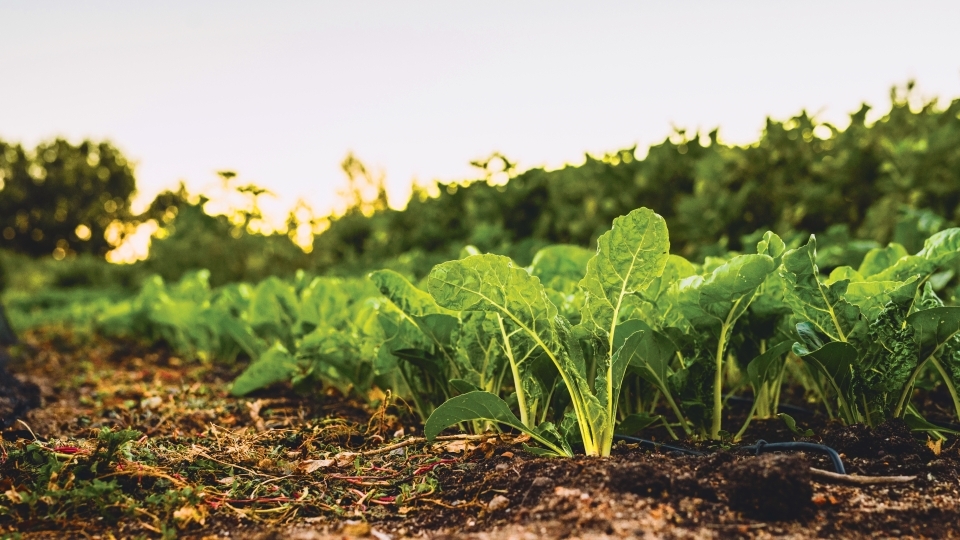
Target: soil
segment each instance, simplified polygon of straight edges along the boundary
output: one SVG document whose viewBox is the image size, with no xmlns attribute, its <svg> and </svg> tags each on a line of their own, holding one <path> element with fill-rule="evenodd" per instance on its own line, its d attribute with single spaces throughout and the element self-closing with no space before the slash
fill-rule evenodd
<svg viewBox="0 0 960 540">
<path fill-rule="evenodd" d="M 810 468 L 833 470 L 826 456 L 801 452 L 753 454 L 728 445 L 723 447 L 679 443 L 708 453 L 700 456 L 617 443 L 611 458 L 542 458 L 524 451 L 523 438 L 493 435 L 428 442 L 413 438 L 420 430 L 402 404 L 377 395 L 382 406 L 371 408 L 329 390 L 307 397 L 282 386 L 241 399 L 223 392 L 241 366 L 201 365 L 178 358 L 167 349 L 96 337 L 49 332 L 29 334 L 13 352 L 13 370 L 40 389 L 43 404 L 3 431 L 0 455 L 0 537 L 45 538 L 175 537 L 194 538 L 582 538 L 874 538 L 879 537 L 960 538 L 960 444 L 955 438 L 935 444 L 894 421 L 873 429 L 829 423 L 822 416 L 796 417 L 801 429 L 814 429 L 813 438 L 800 439 L 778 419 L 753 421 L 743 440 L 825 442 L 840 452 L 848 472 L 859 475 L 912 475 L 910 482 L 859 486 L 840 484 L 811 473 Z M 730 426 L 745 413 L 731 406 Z"/>
<path fill-rule="evenodd" d="M 0 429 L 10 426 L 20 417 L 33 408 L 39 407 L 41 403 L 40 389 L 37 385 L 23 380 L 10 373 L 7 368 L 9 357 L 4 347 L 0 345 Z"/>
</svg>

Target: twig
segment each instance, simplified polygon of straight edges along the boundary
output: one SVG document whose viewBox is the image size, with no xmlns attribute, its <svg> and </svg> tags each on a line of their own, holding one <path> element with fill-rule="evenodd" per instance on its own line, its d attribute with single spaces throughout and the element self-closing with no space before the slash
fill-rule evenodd
<svg viewBox="0 0 960 540">
<path fill-rule="evenodd" d="M 861 486 L 866 485 L 889 484 L 908 483 L 913 481 L 918 477 L 914 476 L 865 476 L 846 474 L 841 474 L 811 467 L 810 472 L 815 479 L 836 483 Z"/>
<path fill-rule="evenodd" d="M 35 442 L 39 442 L 38 438 L 31 428 L 27 423 L 20 419 L 16 420 L 18 422 L 24 426 L 33 437 Z"/>
<path fill-rule="evenodd" d="M 359 452 L 358 455 L 367 456 L 376 455 L 389 452 L 401 448 L 427 441 L 422 437 L 412 437 L 401 442 L 382 447 L 376 449 Z M 491 434 L 485 434 L 473 435 L 465 434 L 463 435 L 437 436 L 434 440 L 481 440 L 486 438 L 496 436 Z"/>
<path fill-rule="evenodd" d="M 279 478 L 269 474 L 261 473 L 239 465 L 230 463 L 214 458 L 205 452 L 201 450 L 199 446 L 193 445 L 192 449 L 195 454 L 202 457 L 221 464 L 228 467 L 238 468 L 256 476 L 265 476 L 275 480 Z"/>
</svg>

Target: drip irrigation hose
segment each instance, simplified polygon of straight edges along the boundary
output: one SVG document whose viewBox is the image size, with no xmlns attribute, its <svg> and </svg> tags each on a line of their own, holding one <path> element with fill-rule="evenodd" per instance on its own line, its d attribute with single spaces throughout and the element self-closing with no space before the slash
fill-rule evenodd
<svg viewBox="0 0 960 540">
<path fill-rule="evenodd" d="M 836 473 L 845 475 L 846 473 L 843 463 L 837 451 L 830 447 L 820 444 L 804 442 L 791 442 L 769 443 L 763 440 L 758 440 L 756 444 L 751 446 L 741 447 L 740 450 L 753 451 L 757 456 L 762 452 L 781 450 L 792 450 L 811 451 L 824 453 L 830 458 Z"/>
</svg>

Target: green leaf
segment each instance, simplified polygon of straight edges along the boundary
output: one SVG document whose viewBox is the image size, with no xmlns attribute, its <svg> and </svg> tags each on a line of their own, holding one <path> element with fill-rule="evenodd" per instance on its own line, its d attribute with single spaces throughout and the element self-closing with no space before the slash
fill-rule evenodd
<svg viewBox="0 0 960 540">
<path fill-rule="evenodd" d="M 495 422 L 509 426 L 530 436 L 554 452 L 559 455 L 571 455 L 552 441 L 536 430 L 527 428 L 513 413 L 505 401 L 498 396 L 489 392 L 479 391 L 473 391 L 451 398 L 437 408 L 431 415 L 425 424 L 424 429 L 425 437 L 429 440 L 434 440 L 438 434 L 448 427 L 464 422 L 476 420 L 483 420 Z"/>
<path fill-rule="evenodd" d="M 853 412 L 852 406 L 854 375 L 853 370 L 858 358 L 858 350 L 848 342 L 830 342 L 818 349 L 811 352 L 798 343 L 793 345 L 793 352 L 809 363 L 826 376 L 832 387 L 838 395 L 845 421 L 849 424 L 855 423 L 857 419 Z"/>
<path fill-rule="evenodd" d="M 849 266 L 841 266 L 836 268 L 835 267 L 823 284 L 829 285 L 841 280 L 845 280 L 849 282 L 854 282 L 863 281 L 863 276 L 859 274 L 856 270 Z"/>
<path fill-rule="evenodd" d="M 621 313 L 626 300 L 647 287 L 662 274 L 669 256 L 669 241 L 667 227 L 663 218 L 647 208 L 641 208 L 615 219 L 611 230 L 600 236 L 596 255 L 588 262 L 586 274 L 579 284 L 586 294 L 585 304 L 581 311 L 581 326 L 593 334 L 603 345 L 603 352 L 597 358 L 595 389 L 597 398 L 605 410 L 606 424 L 598 427 L 602 433 L 599 443 L 604 456 L 608 452 L 612 439 L 617 402 L 629 359 L 629 351 L 616 350 L 616 331 L 621 321 Z"/>
<path fill-rule="evenodd" d="M 579 417 L 584 419 L 580 426 L 585 432 L 585 441 L 592 441 L 593 423 L 585 420 L 601 416 L 603 408 L 590 392 L 579 344 L 573 339 L 566 321 L 557 316 L 557 309 L 549 300 L 538 279 L 515 265 L 509 258 L 497 255 L 484 254 L 438 265 L 432 270 L 428 279 L 429 290 L 441 307 L 461 311 L 488 311 L 499 315 L 505 352 L 516 372 L 518 397 L 522 414 L 526 414 L 528 425 L 533 424 L 533 415 L 526 413 L 532 405 L 523 390 L 533 388 L 531 363 L 541 354 L 547 355 L 561 375 Z"/>
<path fill-rule="evenodd" d="M 777 415 L 784 423 L 790 431 L 799 436 L 808 438 L 813 436 L 814 434 L 813 430 L 809 429 L 801 431 L 798 427 L 794 418 L 788 414 L 784 413 L 778 413 Z"/>
<path fill-rule="evenodd" d="M 369 277 L 379 289 L 382 294 L 388 298 L 402 311 L 411 316 L 421 316 L 440 313 L 445 313 L 430 294 L 417 288 L 398 272 L 391 270 L 381 270 L 370 273 Z"/>
<path fill-rule="evenodd" d="M 765 384 L 770 384 L 775 383 L 779 380 L 780 374 L 784 366 L 784 354 L 791 350 L 792 345 L 789 341 L 785 341 L 767 349 L 764 353 L 751 360 L 747 367 L 747 371 L 750 382 L 754 389 L 755 393 L 759 393 L 761 387 Z"/>
<path fill-rule="evenodd" d="M 942 434 L 960 435 L 960 432 L 934 424 L 925 419 L 913 406 L 907 408 L 903 418 L 904 423 L 913 431 L 932 433 L 940 438 L 943 438 Z"/>
<path fill-rule="evenodd" d="M 349 312 L 351 298 L 345 290 L 342 280 L 334 278 L 318 278 L 313 280 L 301 293 L 299 319 L 302 333 L 308 333 L 319 326 L 332 327 L 339 327 Z"/>
<path fill-rule="evenodd" d="M 676 300 L 677 296 L 675 292 L 677 282 L 685 278 L 695 275 L 698 271 L 694 265 L 682 257 L 675 255 L 669 255 L 662 274 L 656 278 L 643 290 L 639 294 L 640 301 L 632 303 L 626 303 L 622 311 L 622 318 L 633 319 L 643 319 L 651 328 L 660 329 L 668 327 L 679 327 L 686 323 L 680 311 Z"/>
<path fill-rule="evenodd" d="M 937 266 L 943 266 L 957 259 L 960 254 L 960 228 L 951 228 L 936 233 L 929 237 L 924 243 L 924 247 L 917 255 L 932 262 Z"/>
<path fill-rule="evenodd" d="M 771 231 L 767 231 L 757 245 L 757 253 L 771 257 L 774 261 L 775 266 L 779 266 L 783 255 L 786 249 L 785 243 L 779 236 Z"/>
<path fill-rule="evenodd" d="M 618 423 L 615 433 L 621 435 L 635 435 L 645 429 L 660 422 L 665 420 L 662 415 L 652 415 L 645 413 L 635 413 L 627 416 Z"/>
<path fill-rule="evenodd" d="M 269 336 L 278 338 L 287 336 L 299 314 L 300 306 L 293 287 L 274 276 L 270 276 L 255 287 L 247 312 L 247 319 L 250 325 L 259 332 L 267 332 Z"/>
<path fill-rule="evenodd" d="M 907 318 L 907 323 L 916 330 L 917 338 L 925 352 L 922 357 L 936 354 L 936 350 L 953 338 L 960 332 L 960 307 L 939 307 L 920 311 L 914 313 Z"/>
<path fill-rule="evenodd" d="M 545 286 L 550 286 L 551 281 L 557 278 L 568 280 L 579 281 L 586 274 L 588 262 L 595 253 L 579 246 L 558 244 L 546 247 L 537 252 L 530 267 L 531 275 L 538 277 Z"/>
<path fill-rule="evenodd" d="M 462 379 L 451 379 L 450 382 L 451 387 L 455 389 L 458 393 L 464 394 L 475 391 L 481 391 L 481 388 L 480 388 L 474 384 Z"/>
<path fill-rule="evenodd" d="M 786 253 L 783 258 L 782 276 L 786 284 L 785 300 L 799 319 L 810 322 L 820 331 L 835 341 L 845 341 L 858 320 L 859 314 L 858 308 L 844 300 L 848 284 L 848 280 L 840 280 L 828 285 L 820 282 L 818 269 L 816 263 L 816 239 L 812 235 L 807 244 Z"/>
<path fill-rule="evenodd" d="M 694 276 L 682 280 L 679 285 L 679 296 L 680 308 L 684 316 L 693 326 L 701 331 L 708 329 L 719 331 L 721 326 L 731 326 L 745 312 L 758 288 L 763 284 L 766 278 L 775 268 L 773 259 L 766 255 L 740 255 L 718 267 L 706 277 Z"/>
<path fill-rule="evenodd" d="M 665 393 L 669 392 L 667 381 L 671 371 L 670 365 L 676 354 L 676 348 L 673 342 L 664 335 L 652 330 L 641 330 L 633 334 L 626 340 L 629 345 L 625 344 L 621 350 L 621 354 L 625 355 L 631 369 L 643 378 Z"/>
<path fill-rule="evenodd" d="M 870 250 L 865 256 L 858 269 L 859 273 L 866 278 L 879 273 L 894 265 L 898 260 L 909 255 L 907 251 L 902 245 L 895 243 L 890 243 L 884 248 L 875 248 Z"/>
<path fill-rule="evenodd" d="M 709 436 L 714 439 L 719 439 L 722 419 L 722 370 L 733 328 L 737 321 L 749 307 L 760 287 L 775 268 L 774 261 L 769 255 L 741 255 L 716 267 L 707 277 L 693 276 L 678 283 L 677 291 L 680 310 L 698 335 L 698 339 L 709 349 L 712 359 L 709 364 L 703 363 L 700 368 L 713 368 L 713 392 L 711 426 Z M 706 383 L 705 372 L 701 371 L 696 377 L 687 376 L 685 380 Z M 706 395 L 706 388 L 686 388 L 688 395 Z"/>
<path fill-rule="evenodd" d="M 456 359 L 461 376 L 471 384 L 482 390 L 497 392 L 498 376 L 502 371 L 507 360 L 501 344 L 502 338 L 496 314 L 485 312 L 463 312 L 461 316 L 461 327 L 457 344 Z"/>
<path fill-rule="evenodd" d="M 231 394 L 235 396 L 241 396 L 274 383 L 291 379 L 300 367 L 297 361 L 281 344 L 276 344 L 261 356 L 259 360 L 251 364 L 234 382 L 231 388 Z"/>
<path fill-rule="evenodd" d="M 582 312 L 581 325 L 593 332 L 607 347 L 612 352 L 616 325 L 620 322 L 620 312 L 626 297 L 644 289 L 663 273 L 669 254 L 669 240 L 666 224 L 662 217 L 647 208 L 641 208 L 614 220 L 613 228 L 598 239 L 598 250 L 587 266 L 587 272 L 580 285 L 587 295 Z"/>
<path fill-rule="evenodd" d="M 848 284 L 844 298 L 848 302 L 857 307 L 868 320 L 875 320 L 883 310 L 887 303 L 891 301 L 891 293 L 901 287 L 905 283 L 897 281 L 861 281 L 859 282 L 852 282 Z M 914 277 L 909 280 L 914 283 L 918 279 Z"/>
</svg>

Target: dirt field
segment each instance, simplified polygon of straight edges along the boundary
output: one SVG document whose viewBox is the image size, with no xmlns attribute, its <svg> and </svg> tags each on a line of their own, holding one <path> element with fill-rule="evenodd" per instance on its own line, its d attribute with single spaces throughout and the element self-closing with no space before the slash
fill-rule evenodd
<svg viewBox="0 0 960 540">
<path fill-rule="evenodd" d="M 913 436 L 903 424 L 888 423 L 872 431 L 862 426 L 843 427 L 812 418 L 801 427 L 814 427 L 814 438 L 839 450 L 849 474 L 915 477 L 907 481 L 853 485 L 810 469 L 833 470 L 825 455 L 800 453 L 755 455 L 735 448 L 698 448 L 709 455 L 697 456 L 619 443 L 611 458 L 541 459 L 523 450 L 523 439 L 506 435 L 450 436 L 432 443 L 424 442 L 403 403 L 373 395 L 388 406 L 371 409 L 331 392 L 307 397 L 282 388 L 241 399 L 229 397 L 224 390 L 238 369 L 187 363 L 161 348 L 50 332 L 29 334 L 12 353 L 14 370 L 39 387 L 43 405 L 4 431 L 0 459 L 0 536 L 18 538 L 340 538 L 344 537 L 519 538 L 795 538 L 960 537 L 960 444 L 954 439 L 937 444 Z M 797 439 L 780 420 L 755 421 L 743 441 L 788 441 Z"/>
</svg>

